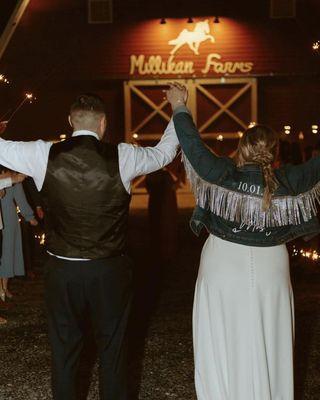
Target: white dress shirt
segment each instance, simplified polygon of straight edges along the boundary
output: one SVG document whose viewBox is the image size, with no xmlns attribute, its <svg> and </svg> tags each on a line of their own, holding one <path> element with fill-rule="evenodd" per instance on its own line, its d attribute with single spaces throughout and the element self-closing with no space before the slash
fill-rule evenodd
<svg viewBox="0 0 320 400">
<path fill-rule="evenodd" d="M 140 147 L 130 144 L 124 143 L 118 144 L 119 167 L 120 176 L 124 186 L 128 193 L 130 193 L 132 180 L 138 176 L 144 175 L 155 171 L 162 168 L 167 165 L 174 159 L 179 144 L 172 119 L 171 119 L 159 143 L 153 147 Z M 24 174 L 33 178 L 38 190 L 40 191 L 44 183 L 48 162 L 50 149 L 53 143 L 40 140 L 28 142 L 8 141 L 0 138 L 0 164 L 10 169 Z M 72 136 L 90 135 L 99 140 L 98 135 L 94 132 L 83 130 L 79 130 L 74 132 Z"/>
</svg>

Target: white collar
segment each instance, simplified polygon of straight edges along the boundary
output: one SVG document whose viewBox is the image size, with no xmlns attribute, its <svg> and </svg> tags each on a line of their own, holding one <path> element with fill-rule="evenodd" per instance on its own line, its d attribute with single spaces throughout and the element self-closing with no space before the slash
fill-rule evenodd
<svg viewBox="0 0 320 400">
<path fill-rule="evenodd" d="M 94 131 L 84 130 L 78 130 L 73 132 L 72 137 L 83 136 L 85 136 L 86 135 L 95 137 L 97 140 L 101 140 L 100 139 L 97 133 L 93 132 Z"/>
</svg>

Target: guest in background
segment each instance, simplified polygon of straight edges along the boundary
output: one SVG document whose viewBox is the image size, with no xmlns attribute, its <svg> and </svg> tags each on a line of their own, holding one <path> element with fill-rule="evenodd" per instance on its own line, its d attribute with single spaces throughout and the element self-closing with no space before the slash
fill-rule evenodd
<svg viewBox="0 0 320 400">
<path fill-rule="evenodd" d="M 39 225 L 35 227 L 29 224 L 27 221 L 23 220 L 21 222 L 21 230 L 22 236 L 23 252 L 26 275 L 32 279 L 36 277 L 35 269 L 34 269 L 36 254 L 36 243 L 35 236 L 39 233 L 39 229 L 42 224 L 44 218 L 44 214 L 41 195 L 38 191 L 32 178 L 28 176 L 23 183 L 23 187 L 27 200 L 34 212 Z"/>
<path fill-rule="evenodd" d="M 13 296 L 8 287 L 8 283 L 9 279 L 15 276 L 20 276 L 24 275 L 24 262 L 22 248 L 21 232 L 19 224 L 19 219 L 17 213 L 17 206 L 19 207 L 21 214 L 32 226 L 39 224 L 35 218 L 32 210 L 26 199 L 23 189 L 22 184 L 18 183 L 13 186 L 13 187 L 6 189 L 6 194 L 1 200 L 2 213 L 3 219 L 3 229 L 2 252 L 0 271 L 0 290 L 2 294 L 2 301 L 6 298 L 12 298 Z"/>
<path fill-rule="evenodd" d="M 5 197 L 5 190 L 3 189 L 10 187 L 14 183 L 18 183 L 23 181 L 25 177 L 24 175 L 20 174 L 13 174 L 8 172 L 3 174 L 0 177 L 0 200 L 4 195 Z M 1 214 L 1 208 L 0 210 L 0 255 L 1 257 L 2 243 L 2 230 L 3 226 Z M 5 293 L 2 288 L 2 282 L 0 278 L 0 300 L 4 301 L 5 299 Z M 0 134 L 2 134 L 6 128 L 6 124 L 4 124 L 0 122 Z M 0 316 L 0 325 L 6 324 L 7 323 L 6 319 Z"/>
<path fill-rule="evenodd" d="M 166 169 L 162 169 L 146 176 L 146 187 L 149 194 L 149 201 L 148 206 L 150 230 L 151 244 L 154 248 L 153 250 L 159 255 L 160 259 L 163 264 L 167 263 L 173 260 L 176 255 L 177 251 L 178 234 L 177 232 L 178 220 L 177 222 L 178 214 L 176 191 L 176 183 L 170 172 Z"/>
</svg>

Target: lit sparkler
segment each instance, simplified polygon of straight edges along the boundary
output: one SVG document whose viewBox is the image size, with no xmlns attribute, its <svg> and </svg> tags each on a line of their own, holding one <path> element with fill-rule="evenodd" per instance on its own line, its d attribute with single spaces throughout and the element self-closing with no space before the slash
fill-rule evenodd
<svg viewBox="0 0 320 400">
<path fill-rule="evenodd" d="M 0 82 L 7 84 L 9 84 L 10 83 L 8 79 L 6 78 L 4 74 L 0 74 Z"/>
<path fill-rule="evenodd" d="M 6 123 L 9 123 L 17 112 L 22 108 L 24 104 L 28 102 L 29 103 L 31 104 L 32 103 L 36 100 L 36 98 L 33 93 L 29 92 L 25 93 L 25 94 L 23 99 L 12 112 L 10 116 L 6 121 Z M 5 120 L 3 119 L 9 114 L 11 110 L 8 110 L 1 118 L 1 120 Z"/>
</svg>

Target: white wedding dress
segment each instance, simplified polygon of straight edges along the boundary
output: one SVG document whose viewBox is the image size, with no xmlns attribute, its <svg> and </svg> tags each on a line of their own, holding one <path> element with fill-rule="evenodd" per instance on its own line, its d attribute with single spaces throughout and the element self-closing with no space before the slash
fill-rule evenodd
<svg viewBox="0 0 320 400">
<path fill-rule="evenodd" d="M 193 317 L 193 327 L 195 362 L 195 380 L 198 400 L 293 400 L 293 352 L 294 330 L 294 310 L 287 249 L 285 245 L 270 247 L 253 247 L 232 243 L 210 235 L 203 248 L 195 294 Z"/>
</svg>

